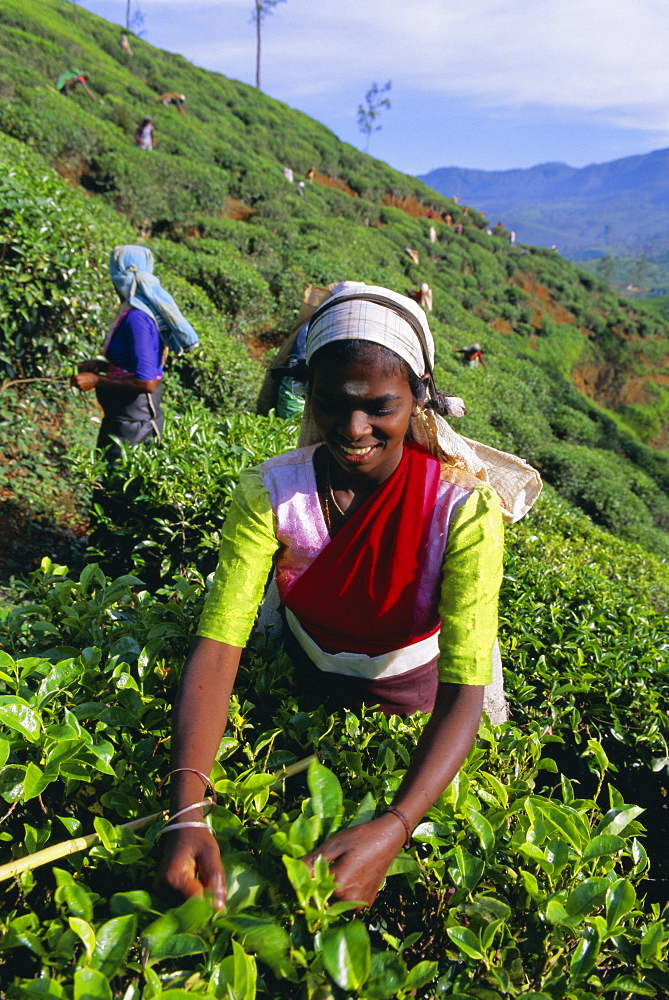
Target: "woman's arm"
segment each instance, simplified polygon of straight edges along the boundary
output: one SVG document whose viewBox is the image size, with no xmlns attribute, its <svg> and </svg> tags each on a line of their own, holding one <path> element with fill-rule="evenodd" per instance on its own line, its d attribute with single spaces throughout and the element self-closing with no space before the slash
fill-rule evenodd
<svg viewBox="0 0 669 1000">
<path fill-rule="evenodd" d="M 222 529 L 219 562 L 198 627 L 199 636 L 184 669 L 176 705 L 172 736 L 172 768 L 189 767 L 209 776 L 227 722 L 229 701 L 243 648 L 251 631 L 263 594 L 277 544 L 272 507 L 259 470 L 249 469 L 242 472 Z M 225 902 L 225 885 L 218 846 L 212 834 L 201 828 L 166 833 L 165 852 L 157 878 L 157 885 L 187 896 L 207 890 L 212 893 L 215 907 L 220 908 Z M 170 778 L 172 814 L 204 798 L 206 793 L 202 780 L 195 774 L 183 771 Z M 201 821 L 202 810 L 194 810 L 175 821 Z"/>
<path fill-rule="evenodd" d="M 434 709 L 418 743 L 405 776 L 392 803 L 403 813 L 412 831 L 450 783 L 464 761 L 474 741 L 480 720 L 483 700 L 483 686 L 474 686 L 440 683 Z M 390 865 L 406 840 L 405 826 L 395 814 L 386 812 L 374 820 L 339 832 L 303 859 L 310 866 L 319 854 L 329 861 L 338 884 L 335 898 L 345 900 L 359 900 L 371 905 Z"/>
<path fill-rule="evenodd" d="M 241 648 L 206 638 L 198 638 L 186 663 L 177 699 L 172 734 L 172 768 L 191 768 L 209 777 L 227 722 L 229 700 L 240 660 Z M 216 909 L 224 906 L 226 891 L 225 880 L 218 846 L 212 834 L 203 828 L 177 830 L 165 835 L 166 845 L 156 881 L 158 887 L 170 889 L 186 897 L 206 891 L 211 894 Z M 170 802 L 172 815 L 192 804 L 203 800 L 207 792 L 201 779 L 193 772 L 185 771 L 170 776 Z M 197 807 L 180 816 L 175 822 L 197 822 L 203 820 L 203 807 Z"/>
<path fill-rule="evenodd" d="M 476 736 L 482 709 L 484 685 L 490 681 L 491 652 L 497 629 L 497 599 L 502 573 L 503 535 L 499 502 L 490 486 L 479 485 L 461 506 L 452 521 L 442 570 L 442 594 L 439 609 L 442 625 L 440 634 L 439 685 L 433 713 L 423 732 L 393 803 L 405 817 L 412 830 L 449 784 L 466 758 Z M 358 899 L 371 903 L 390 864 L 406 839 L 406 831 L 400 817 L 387 812 L 377 819 L 337 834 L 307 860 L 321 854 L 331 861 L 339 884 L 338 897 L 350 900 Z"/>
<path fill-rule="evenodd" d="M 72 377 L 72 384 L 76 386 L 83 391 L 88 391 L 100 385 L 121 392 L 144 392 L 151 393 L 155 392 L 160 382 L 159 378 L 148 380 L 139 379 L 134 375 L 115 378 L 89 370 L 83 370 Z"/>
<path fill-rule="evenodd" d="M 79 372 L 92 372 L 97 374 L 106 372 L 108 368 L 108 362 L 105 360 L 96 358 L 94 359 L 90 359 L 79 362 L 77 366 Z"/>
</svg>

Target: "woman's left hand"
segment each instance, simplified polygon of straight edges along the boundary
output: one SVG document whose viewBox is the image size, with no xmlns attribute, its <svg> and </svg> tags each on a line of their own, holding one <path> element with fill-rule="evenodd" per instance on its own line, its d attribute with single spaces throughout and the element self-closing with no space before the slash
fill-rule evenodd
<svg viewBox="0 0 669 1000">
<path fill-rule="evenodd" d="M 302 859 L 312 870 L 315 859 L 320 856 L 330 862 L 331 871 L 338 883 L 333 898 L 344 901 L 358 901 L 368 906 L 372 904 L 389 867 L 404 843 L 406 836 L 403 826 L 393 814 L 386 813 L 372 821 L 340 831 Z"/>
</svg>

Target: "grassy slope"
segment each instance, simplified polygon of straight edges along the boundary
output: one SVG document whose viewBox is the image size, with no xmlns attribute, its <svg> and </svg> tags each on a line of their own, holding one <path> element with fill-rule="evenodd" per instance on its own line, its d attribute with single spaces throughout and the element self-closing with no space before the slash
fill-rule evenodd
<svg viewBox="0 0 669 1000">
<path fill-rule="evenodd" d="M 63 0 L 44 0 L 26 5 L 17 0 L 5 0 L 0 37 L 0 82 L 6 101 L 0 115 L 0 127 L 45 156 L 68 179 L 101 196 L 148 236 L 159 262 L 196 288 L 189 295 L 215 351 L 223 333 L 243 338 L 257 350 L 277 342 L 292 325 L 304 285 L 356 278 L 408 291 L 426 279 L 435 289 L 434 325 L 440 383 L 465 395 L 471 412 L 460 428 L 502 447 L 517 450 L 540 467 L 561 492 L 613 531 L 667 556 L 669 462 L 665 450 L 669 443 L 668 328 L 661 318 L 614 297 L 600 284 L 548 251 L 510 247 L 503 233 L 487 236 L 483 219 L 346 145 L 324 127 L 247 86 L 197 68 L 138 39 L 132 59 L 120 51 L 117 28 Z M 100 101 L 94 104 L 82 93 L 63 99 L 49 85 L 61 69 L 73 63 L 86 70 Z M 458 367 L 451 350 L 477 338 L 483 344 L 490 367 L 473 373 Z M 148 110 L 154 115 L 159 149 L 150 155 L 132 147 L 135 123 Z M 427 205 L 447 210 L 466 225 L 462 238 L 439 222 L 437 244 L 428 242 Z M 314 167 L 319 180 L 299 199 L 281 175 L 284 164 L 299 173 Z M 187 95 L 188 118 L 154 103 L 155 95 L 167 89 L 182 89 Z M 416 267 L 403 252 L 407 245 L 419 250 L 422 265 Z"/>
</svg>

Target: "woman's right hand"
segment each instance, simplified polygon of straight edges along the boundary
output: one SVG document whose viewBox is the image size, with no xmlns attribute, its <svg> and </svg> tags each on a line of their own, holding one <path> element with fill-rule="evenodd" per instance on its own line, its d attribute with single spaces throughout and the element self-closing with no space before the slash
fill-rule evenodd
<svg viewBox="0 0 669 1000">
<path fill-rule="evenodd" d="M 97 386 L 99 380 L 99 376 L 96 372 L 88 371 L 83 371 L 73 375 L 70 383 L 83 391 L 89 391 Z"/>
<path fill-rule="evenodd" d="M 227 892 L 225 876 L 218 845 L 212 833 L 204 828 L 193 828 L 165 833 L 167 842 L 155 880 L 155 889 L 160 892 L 170 891 L 184 898 L 204 893 L 210 899 L 215 910 L 221 910 L 225 904 Z"/>
</svg>

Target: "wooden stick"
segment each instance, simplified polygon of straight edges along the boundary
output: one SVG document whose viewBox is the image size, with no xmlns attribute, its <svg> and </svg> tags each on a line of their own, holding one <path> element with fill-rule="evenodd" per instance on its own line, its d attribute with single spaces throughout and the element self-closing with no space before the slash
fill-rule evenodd
<svg viewBox="0 0 669 1000">
<path fill-rule="evenodd" d="M 277 779 L 271 787 L 273 789 L 280 785 L 284 779 L 291 777 L 308 769 L 311 762 L 319 758 L 314 754 L 297 761 L 292 764 L 280 769 L 274 773 L 274 777 Z"/>
<path fill-rule="evenodd" d="M 32 383 L 37 382 L 66 383 L 71 382 L 70 377 L 34 377 L 32 378 L 24 378 L 11 380 L 0 385 L 0 392 L 12 386 L 21 385 L 30 382 Z"/>
<path fill-rule="evenodd" d="M 15 877 L 24 872 L 55 861 L 97 845 L 101 839 L 99 834 L 93 833 L 86 836 L 75 838 L 54 844 L 35 853 L 12 861 L 0 867 L 0 881 Z M 311 755 L 274 772 L 276 781 L 272 788 L 278 786 L 283 780 L 306 770 L 311 762 L 317 759 L 317 755 Z M 138 830 L 160 817 L 167 818 L 167 811 L 162 811 L 119 825 L 119 829 Z"/>
<path fill-rule="evenodd" d="M 101 841 L 100 834 L 94 833 L 89 835 L 57 843 L 30 855 L 17 859 L 4 865 L 0 866 L 0 881 L 15 877 L 23 872 L 60 859 L 69 855 L 90 848 Z M 147 825 L 154 820 L 165 815 L 164 810 L 121 825 L 120 829 L 138 830 Z"/>
</svg>

